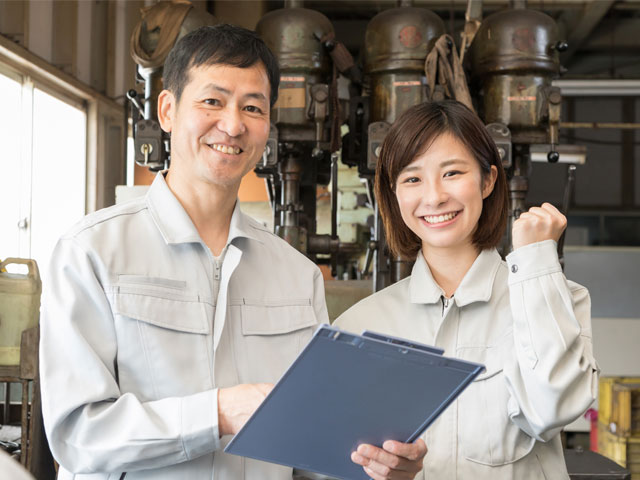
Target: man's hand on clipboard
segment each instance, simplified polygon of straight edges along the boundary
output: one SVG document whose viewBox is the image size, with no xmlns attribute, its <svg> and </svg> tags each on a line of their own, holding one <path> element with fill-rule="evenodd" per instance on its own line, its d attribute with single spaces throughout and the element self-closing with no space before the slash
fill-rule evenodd
<svg viewBox="0 0 640 480">
<path fill-rule="evenodd" d="M 379 448 L 374 446 L 365 444 L 359 445 L 357 451 L 352 453 L 351 458 L 353 462 L 362 466 L 367 474 L 374 480 L 399 479 L 413 479 L 416 475 L 423 467 L 423 460 L 427 452 L 427 447 L 425 443 L 422 439 L 418 439 L 415 443 L 403 443 L 396 441 L 389 440 L 383 443 L 383 448 Z"/>
<path fill-rule="evenodd" d="M 242 384 L 232 387 L 219 389 L 218 394 L 218 417 L 219 435 L 236 434 L 273 388 L 273 384 L 262 383 L 258 384 Z"/>
</svg>

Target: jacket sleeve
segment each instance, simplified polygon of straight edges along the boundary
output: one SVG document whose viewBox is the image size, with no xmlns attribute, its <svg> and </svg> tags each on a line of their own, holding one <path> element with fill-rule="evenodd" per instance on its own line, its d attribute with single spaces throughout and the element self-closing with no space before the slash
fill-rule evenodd
<svg viewBox="0 0 640 480">
<path fill-rule="evenodd" d="M 511 420 L 528 434 L 540 441 L 548 441 L 556 435 L 562 427 L 580 417 L 597 396 L 598 368 L 593 356 L 590 309 L 590 298 L 587 289 L 566 279 L 558 261 L 556 241 L 548 240 L 519 248 L 508 256 L 510 305 L 514 321 L 514 338 L 517 362 L 505 368 L 508 387 L 511 394 L 508 409 Z"/>
<path fill-rule="evenodd" d="M 92 259 L 73 238 L 64 238 L 58 244 L 53 253 L 42 301 L 40 356 L 41 393 L 44 423 L 53 455 L 64 468 L 75 473 L 116 472 L 158 468 L 186 461 L 216 450 L 220 445 L 217 420 L 217 389 L 177 398 L 166 398 L 155 401 L 144 401 L 129 393 L 122 394 L 118 386 L 116 357 L 118 353 L 113 315 Z"/>
</svg>

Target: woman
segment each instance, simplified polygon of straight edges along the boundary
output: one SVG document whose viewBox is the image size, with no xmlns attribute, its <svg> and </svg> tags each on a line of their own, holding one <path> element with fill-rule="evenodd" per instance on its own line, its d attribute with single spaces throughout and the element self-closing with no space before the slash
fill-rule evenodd
<svg viewBox="0 0 640 480">
<path fill-rule="evenodd" d="M 568 479 L 559 433 L 562 427 L 579 417 L 595 398 L 597 386 L 597 367 L 592 354 L 589 293 L 585 288 L 565 279 L 558 260 L 557 242 L 566 225 L 566 218 L 548 202 L 523 213 L 513 225 L 513 252 L 503 261 L 496 250 L 505 230 L 508 200 L 506 178 L 497 149 L 481 121 L 461 103 L 446 101 L 416 105 L 395 122 L 383 144 L 376 174 L 376 194 L 391 252 L 416 261 L 411 276 L 359 302 L 335 321 L 339 327 L 360 333 L 364 328 L 445 348 L 445 354 L 484 364 L 486 369 L 423 435 L 429 450 L 424 460 L 424 479 Z M 352 459 L 376 474 L 377 462 L 357 450 Z"/>
</svg>

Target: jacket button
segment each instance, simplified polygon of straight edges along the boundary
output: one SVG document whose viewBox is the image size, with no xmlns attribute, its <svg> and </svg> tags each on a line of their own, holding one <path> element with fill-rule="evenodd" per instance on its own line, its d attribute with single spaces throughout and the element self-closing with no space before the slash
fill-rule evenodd
<svg viewBox="0 0 640 480">
<path fill-rule="evenodd" d="M 511 269 L 512 273 L 516 273 L 518 270 L 518 266 L 514 264 L 515 265 L 512 265 Z"/>
</svg>

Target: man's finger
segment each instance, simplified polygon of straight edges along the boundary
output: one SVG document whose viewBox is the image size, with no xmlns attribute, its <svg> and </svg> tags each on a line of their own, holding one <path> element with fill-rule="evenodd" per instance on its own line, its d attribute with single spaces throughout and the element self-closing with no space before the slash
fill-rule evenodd
<svg viewBox="0 0 640 480">
<path fill-rule="evenodd" d="M 352 452 L 351 456 L 351 460 L 355 463 L 362 466 L 366 466 L 372 461 L 369 459 L 361 455 L 356 452 Z"/>
<path fill-rule="evenodd" d="M 363 444 L 358 447 L 357 452 L 360 455 L 369 459 L 368 466 L 378 472 L 384 475 L 388 473 L 385 469 L 392 469 L 406 471 L 411 471 L 410 461 L 388 452 L 375 446 Z"/>
<path fill-rule="evenodd" d="M 422 459 L 426 451 L 426 447 L 423 442 L 418 446 L 411 444 L 403 444 L 399 442 L 394 442 L 389 447 L 405 453 L 408 457 L 402 455 L 394 454 L 379 448 L 368 445 L 361 445 L 355 455 L 368 458 L 368 462 L 360 465 L 365 465 L 383 476 L 387 476 L 391 471 L 416 473 L 422 469 Z"/>
<path fill-rule="evenodd" d="M 395 455 L 397 455 L 413 461 L 418 460 L 425 456 L 428 450 L 424 440 L 420 438 L 414 443 L 406 443 L 390 440 L 385 441 L 383 445 L 383 449 Z"/>
<path fill-rule="evenodd" d="M 364 467 L 364 470 L 371 479 L 376 480 L 387 480 L 387 477 L 381 475 L 374 471 L 370 468 L 368 467 Z"/>
</svg>

